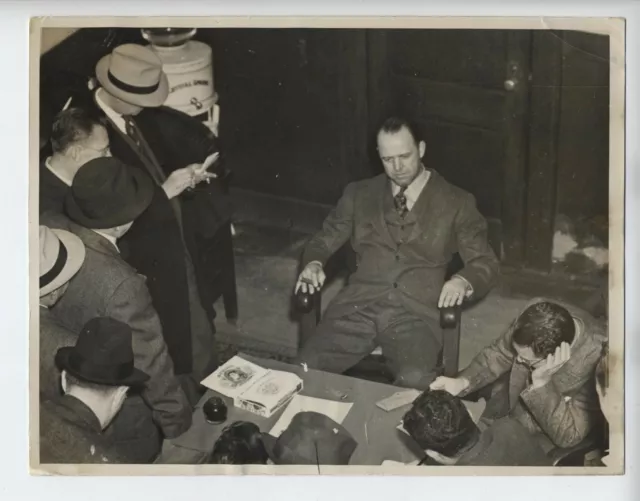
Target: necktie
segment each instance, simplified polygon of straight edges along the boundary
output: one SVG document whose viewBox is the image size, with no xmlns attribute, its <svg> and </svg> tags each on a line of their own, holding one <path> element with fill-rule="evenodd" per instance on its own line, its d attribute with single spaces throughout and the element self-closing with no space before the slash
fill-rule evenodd
<svg viewBox="0 0 640 501">
<path fill-rule="evenodd" d="M 145 140 L 140 129 L 131 115 L 122 115 L 125 122 L 126 135 L 135 143 L 139 155 L 143 158 L 148 172 L 158 185 L 162 185 L 165 179 L 165 176 L 156 159 Z"/>
<path fill-rule="evenodd" d="M 129 115 L 122 115 L 125 122 L 126 133 L 135 143 L 140 149 L 142 146 L 141 134 L 133 118 Z"/>
<path fill-rule="evenodd" d="M 405 194 L 407 187 L 401 187 L 399 192 L 394 196 L 394 202 L 395 208 L 401 218 L 405 218 L 403 217 L 408 213 L 407 200 Z"/>
</svg>

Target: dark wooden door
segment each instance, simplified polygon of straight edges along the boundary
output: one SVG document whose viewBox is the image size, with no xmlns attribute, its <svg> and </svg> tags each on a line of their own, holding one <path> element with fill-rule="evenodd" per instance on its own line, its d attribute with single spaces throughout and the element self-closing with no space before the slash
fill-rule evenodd
<svg viewBox="0 0 640 501">
<path fill-rule="evenodd" d="M 530 31 L 482 30 L 371 30 L 367 37 L 370 71 L 369 104 L 371 133 L 385 116 L 396 114 L 408 117 L 416 123 L 426 143 L 425 164 L 435 169 L 451 182 L 475 195 L 479 209 L 490 222 L 490 241 L 505 264 L 522 264 L 524 235 L 527 115 L 531 37 Z"/>
</svg>

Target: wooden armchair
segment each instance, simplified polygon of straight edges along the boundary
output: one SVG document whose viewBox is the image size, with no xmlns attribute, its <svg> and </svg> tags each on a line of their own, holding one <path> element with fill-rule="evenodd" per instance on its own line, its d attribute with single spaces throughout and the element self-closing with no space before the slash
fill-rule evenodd
<svg viewBox="0 0 640 501">
<path fill-rule="evenodd" d="M 456 306 L 440 309 L 440 324 L 443 330 L 443 344 L 436 374 L 453 377 L 459 372 L 459 352 L 461 328 L 461 315 L 462 307 Z M 300 316 L 300 326 L 299 347 L 312 336 L 321 318 L 321 293 L 308 294 L 298 291 L 294 298 L 294 308 Z M 373 379 L 391 383 L 394 379 L 385 363 L 384 355 L 375 351 L 353 368 L 344 373 L 350 375 L 370 374 L 374 375 Z M 355 270 L 355 254 L 348 244 L 325 265 L 325 272 L 328 281 L 332 276 L 347 269 L 349 274 Z M 447 274 L 447 279 L 461 268 L 461 259 L 456 255 L 450 264 Z"/>
</svg>

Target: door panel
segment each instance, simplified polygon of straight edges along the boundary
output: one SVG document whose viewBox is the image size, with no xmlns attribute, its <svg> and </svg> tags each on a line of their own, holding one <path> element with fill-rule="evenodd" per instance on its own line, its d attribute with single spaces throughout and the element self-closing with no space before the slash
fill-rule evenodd
<svg viewBox="0 0 640 501">
<path fill-rule="evenodd" d="M 376 88 L 390 96 L 385 101 L 370 98 L 372 120 L 393 114 L 404 116 L 416 123 L 426 144 L 425 164 L 439 172 L 449 181 L 470 192 L 476 197 L 479 209 L 489 221 L 492 247 L 504 261 L 518 262 L 522 261 L 526 146 L 526 118 L 531 35 L 528 31 L 514 32 L 503 30 L 389 30 L 370 36 L 371 47 L 381 47 L 384 39 L 386 64 L 381 71 L 381 64 L 370 64 L 371 68 L 385 75 L 370 75 L 373 82 L 385 81 Z"/>
</svg>

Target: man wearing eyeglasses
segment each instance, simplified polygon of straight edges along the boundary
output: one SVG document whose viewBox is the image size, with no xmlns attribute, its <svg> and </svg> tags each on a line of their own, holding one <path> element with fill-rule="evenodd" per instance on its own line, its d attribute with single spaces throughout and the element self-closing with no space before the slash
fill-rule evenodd
<svg viewBox="0 0 640 501">
<path fill-rule="evenodd" d="M 606 335 L 602 325 L 586 313 L 574 307 L 538 298 L 531 301 L 509 328 L 506 333 L 480 352 L 456 378 L 439 377 L 431 385 L 431 389 L 443 389 L 454 395 L 465 396 L 490 386 L 491 396 L 482 420 L 487 423 L 508 415 L 516 419 L 538 439 L 542 448 L 547 452 L 556 447 L 571 447 L 583 440 L 600 418 L 598 401 L 595 391 L 594 374 Z"/>
</svg>

